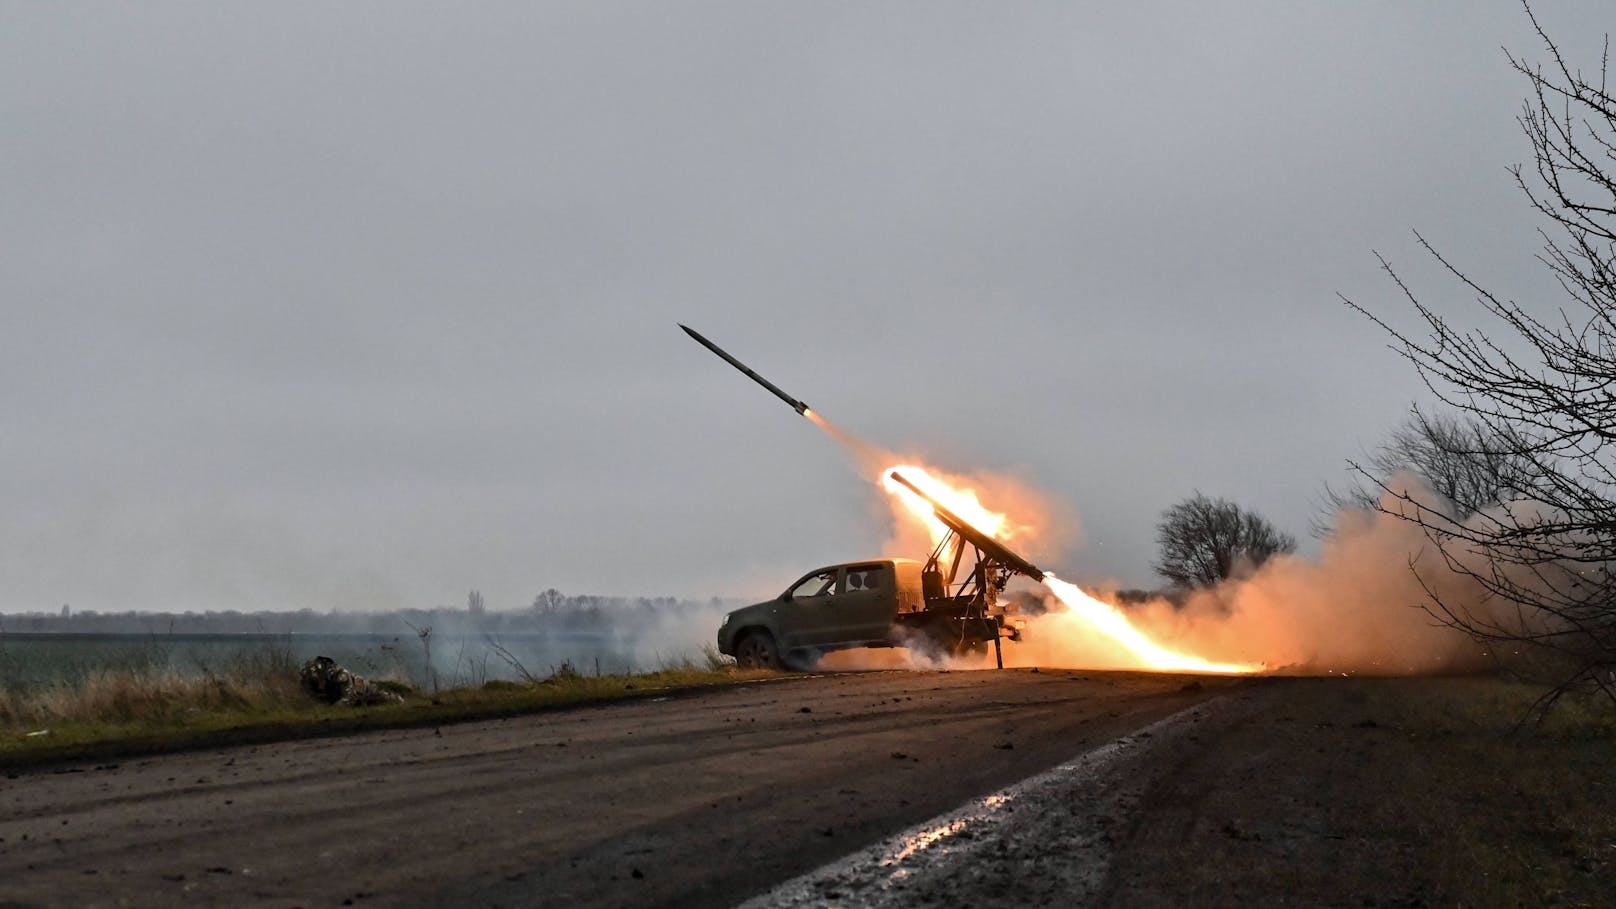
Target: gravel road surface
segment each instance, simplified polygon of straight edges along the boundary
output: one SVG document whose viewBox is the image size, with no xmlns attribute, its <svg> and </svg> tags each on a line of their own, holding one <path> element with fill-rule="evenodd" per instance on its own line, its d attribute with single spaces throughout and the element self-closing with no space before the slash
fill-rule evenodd
<svg viewBox="0 0 1616 909">
<path fill-rule="evenodd" d="M 880 672 L 788 679 L 475 723 L 26 771 L 0 782 L 0 906 L 656 906 L 733 904 L 1208 699 L 1247 687 L 1240 681 L 1114 673 L 1018 670 L 995 672 Z"/>
</svg>

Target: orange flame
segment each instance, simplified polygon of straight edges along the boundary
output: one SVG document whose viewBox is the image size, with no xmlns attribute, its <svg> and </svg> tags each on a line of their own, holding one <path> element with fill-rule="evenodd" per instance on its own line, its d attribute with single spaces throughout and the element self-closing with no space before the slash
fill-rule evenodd
<svg viewBox="0 0 1616 909">
<path fill-rule="evenodd" d="M 884 489 L 898 498 L 912 514 L 927 523 L 934 545 L 947 535 L 948 529 L 934 514 L 931 506 L 914 492 L 891 479 L 891 475 L 895 470 L 971 525 L 1003 542 L 1011 542 L 1025 529 L 1013 524 L 1005 514 L 989 510 L 981 504 L 974 490 L 957 488 L 938 478 L 924 468 L 911 465 L 894 465 L 882 469 L 879 480 Z"/>
<path fill-rule="evenodd" d="M 1047 573 L 1042 582 L 1066 608 L 1067 612 L 1085 622 L 1089 628 L 1113 642 L 1141 668 L 1165 671 L 1237 674 L 1261 671 L 1262 665 L 1213 662 L 1163 647 L 1135 628 L 1116 607 L 1090 596 L 1074 585 Z M 948 528 L 936 518 L 930 505 L 912 491 L 890 479 L 890 474 L 895 470 L 974 527 L 1007 544 L 1029 529 L 1015 523 L 1005 514 L 991 510 L 980 502 L 974 490 L 958 487 L 939 478 L 925 468 L 912 465 L 895 465 L 884 468 L 879 476 L 882 487 L 904 505 L 910 514 L 926 522 L 934 544 L 948 534 Z"/>
<path fill-rule="evenodd" d="M 1143 668 L 1166 671 L 1233 674 L 1240 674 L 1261 671 L 1264 667 L 1259 664 L 1214 663 L 1195 656 L 1174 651 L 1158 645 L 1132 626 L 1116 608 L 1085 593 L 1080 588 L 1047 572 L 1043 582 L 1068 610 L 1123 647 L 1137 658 Z"/>
</svg>

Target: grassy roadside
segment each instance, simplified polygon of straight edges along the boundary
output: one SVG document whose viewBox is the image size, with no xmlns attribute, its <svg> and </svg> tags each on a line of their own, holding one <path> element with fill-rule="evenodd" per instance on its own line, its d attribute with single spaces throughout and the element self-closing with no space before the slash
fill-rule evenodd
<svg viewBox="0 0 1616 909">
<path fill-rule="evenodd" d="M 1114 894 L 1122 904 L 1145 906 L 1327 905 L 1332 906 L 1609 906 L 1616 884 L 1616 728 L 1608 703 L 1562 701 L 1543 724 L 1519 725 L 1543 689 L 1490 678 L 1277 679 L 1264 693 L 1263 709 L 1232 729 L 1205 738 L 1192 757 L 1148 792 L 1140 819 L 1121 847 Z"/>
<path fill-rule="evenodd" d="M 570 673 L 531 683 L 491 682 L 479 687 L 447 689 L 434 694 L 395 684 L 383 684 L 403 697 L 401 703 L 361 707 L 321 704 L 300 691 L 294 674 L 257 678 L 146 676 L 129 673 L 103 673 L 70 690 L 57 689 L 27 698 L 0 694 L 0 769 L 10 770 L 74 760 L 97 760 L 207 747 L 320 737 L 367 730 L 435 725 L 524 714 L 576 704 L 657 695 L 776 677 L 779 673 L 721 668 L 682 667 L 629 675 L 588 676 Z"/>
<path fill-rule="evenodd" d="M 1487 679 L 1434 680 L 1424 691 L 1386 682 L 1365 684 L 1361 709 L 1367 717 L 1385 717 L 1386 730 L 1372 729 L 1393 762 L 1378 815 L 1387 826 L 1408 830 L 1418 860 L 1429 870 L 1432 902 L 1474 906 L 1599 906 L 1616 894 L 1616 723 L 1608 704 L 1592 699 L 1564 698 L 1541 724 L 1523 724 L 1542 688 Z"/>
</svg>

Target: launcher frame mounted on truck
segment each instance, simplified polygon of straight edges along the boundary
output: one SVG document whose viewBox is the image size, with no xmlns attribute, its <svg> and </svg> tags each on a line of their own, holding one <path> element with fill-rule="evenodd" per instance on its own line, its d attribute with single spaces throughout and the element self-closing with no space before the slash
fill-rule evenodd
<svg viewBox="0 0 1616 909">
<path fill-rule="evenodd" d="M 1006 635 L 1005 622 L 1006 609 L 997 602 L 1010 578 L 1018 573 L 1041 583 L 1045 572 L 1000 542 L 970 524 L 894 469 L 887 476 L 921 498 L 948 531 L 932 551 L 922 571 L 922 586 L 925 608 L 923 615 L 900 618 L 900 624 L 924 624 L 929 634 L 953 650 L 965 650 L 978 643 L 992 642 L 997 666 L 1003 668 L 1002 639 Z M 960 576 L 968 546 L 974 559 L 970 569 Z M 1007 635 L 1018 640 L 1019 630 L 1012 625 Z"/>
</svg>

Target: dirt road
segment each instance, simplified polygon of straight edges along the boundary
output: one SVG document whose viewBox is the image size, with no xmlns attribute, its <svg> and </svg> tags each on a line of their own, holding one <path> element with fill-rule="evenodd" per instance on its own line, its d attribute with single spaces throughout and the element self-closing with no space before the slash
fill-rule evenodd
<svg viewBox="0 0 1616 909">
<path fill-rule="evenodd" d="M 28 772 L 0 781 L 0 905 L 185 905 L 635 906 L 732 904 L 882 837 L 1051 766 L 1240 683 L 1177 677 L 1057 671 L 969 673 L 868 673 L 786 680 L 471 724 L 242 748 Z"/>
</svg>

